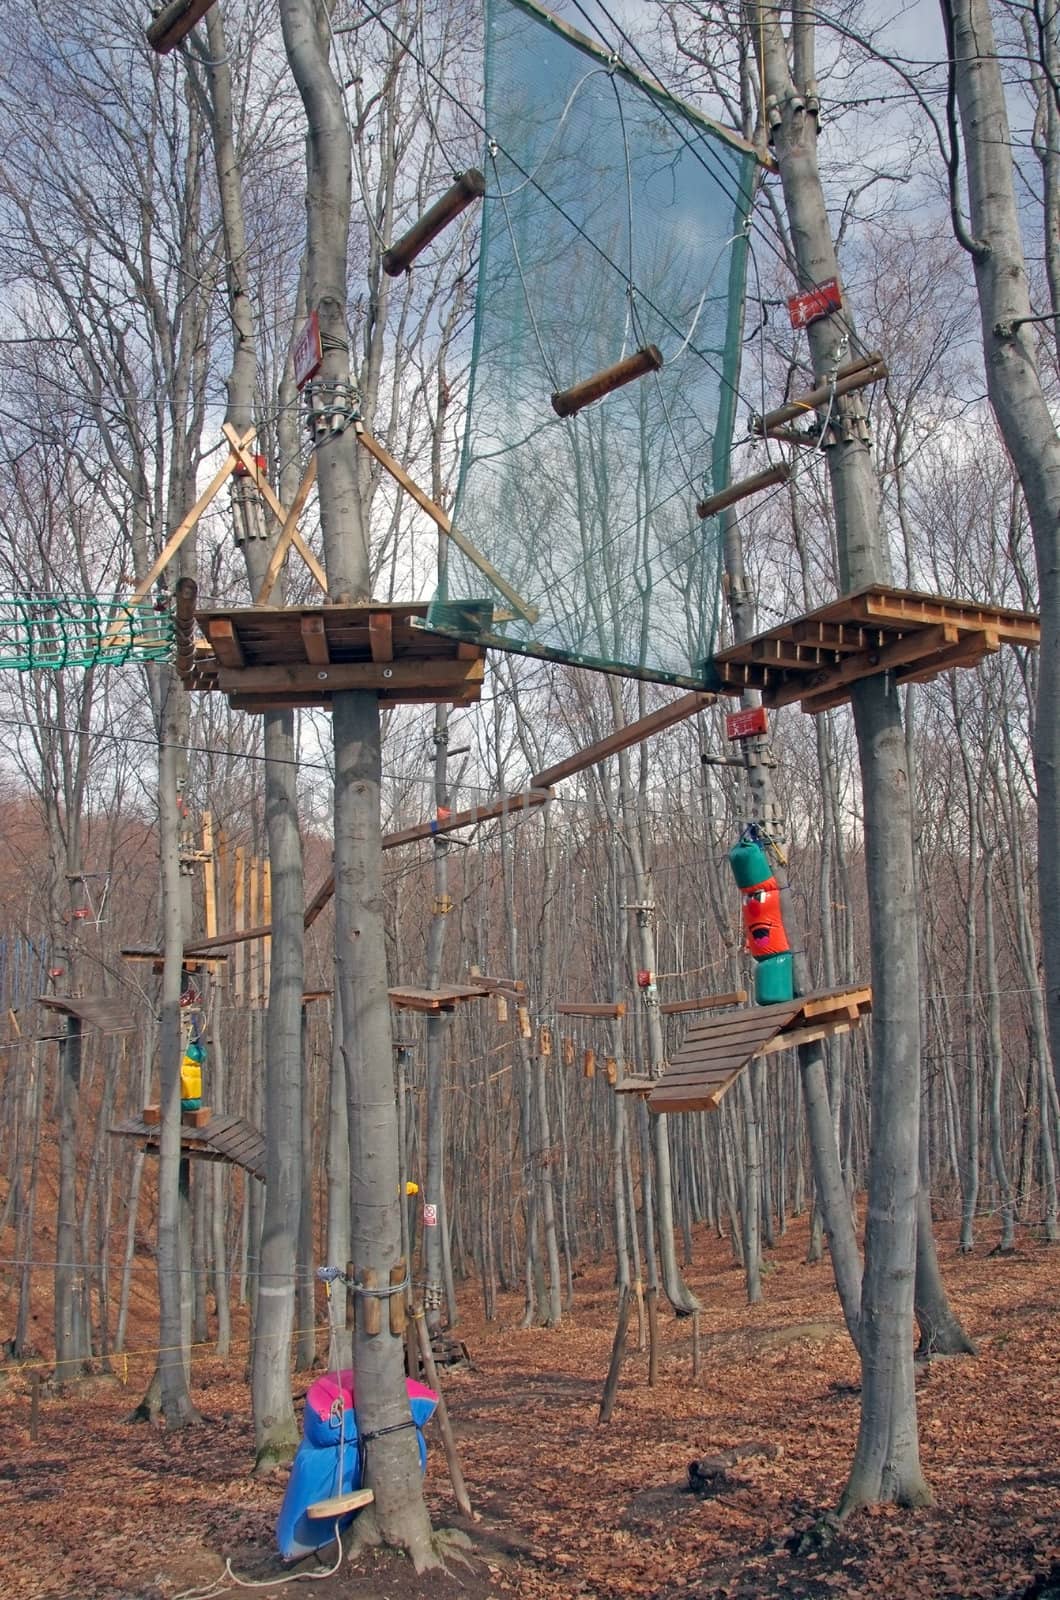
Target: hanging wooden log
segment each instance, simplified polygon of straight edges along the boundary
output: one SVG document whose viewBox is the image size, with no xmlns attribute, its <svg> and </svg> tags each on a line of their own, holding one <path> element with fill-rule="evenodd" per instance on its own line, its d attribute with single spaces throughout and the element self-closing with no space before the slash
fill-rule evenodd
<svg viewBox="0 0 1060 1600">
<path fill-rule="evenodd" d="M 197 594 L 197 583 L 189 577 L 180 577 L 175 586 L 174 628 L 175 644 L 175 668 L 178 676 L 183 683 L 192 675 L 195 656 L 194 629 Z"/>
<path fill-rule="evenodd" d="M 546 1026 L 541 1026 L 539 1033 L 539 1055 L 543 1058 L 549 1058 L 552 1054 L 552 1036 L 551 1029 Z"/>
<path fill-rule="evenodd" d="M 528 1007 L 521 1004 L 517 1007 L 518 1030 L 521 1038 L 528 1040 L 534 1035 Z"/>
<path fill-rule="evenodd" d="M 147 29 L 146 36 L 151 47 L 159 54 L 167 53 L 178 45 L 211 7 L 215 0 L 170 0 L 169 4 L 164 5 Z"/>
<path fill-rule="evenodd" d="M 605 1057 L 605 1069 L 607 1081 L 609 1085 L 614 1086 L 617 1082 L 617 1059 L 612 1056 Z"/>
<path fill-rule="evenodd" d="M 575 1046 L 573 1038 L 566 1034 L 562 1039 L 562 1058 L 564 1066 L 569 1066 L 573 1065 L 575 1057 Z"/>
<path fill-rule="evenodd" d="M 774 428 L 800 418 L 807 412 L 826 405 L 833 394 L 839 397 L 876 382 L 888 375 L 888 369 L 880 354 L 876 353 L 866 358 L 862 358 L 837 369 L 835 383 L 825 381 L 808 393 L 761 417 L 752 417 L 750 425 L 751 431 L 758 435 L 770 432 Z"/>
<path fill-rule="evenodd" d="M 414 260 L 446 226 L 486 192 L 486 179 L 478 169 L 470 169 L 459 177 L 456 181 L 401 238 L 384 253 L 382 263 L 386 274 L 396 277 L 409 268 Z"/>
<path fill-rule="evenodd" d="M 702 519 L 712 516 L 743 499 L 772 486 L 786 482 L 790 478 L 791 468 L 786 462 L 780 462 L 748 478 L 731 485 L 726 489 L 697 503 L 697 515 Z"/>
<path fill-rule="evenodd" d="M 588 379 L 566 390 L 554 392 L 551 397 L 552 407 L 557 416 L 564 418 L 572 416 L 588 405 L 652 371 L 660 370 L 664 364 L 662 355 L 657 346 L 650 344 L 637 351 L 632 355 Z"/>
<path fill-rule="evenodd" d="M 596 1062 L 596 1056 L 595 1051 L 592 1047 L 585 1049 L 583 1060 L 583 1076 L 588 1079 L 595 1078 Z"/>
</svg>

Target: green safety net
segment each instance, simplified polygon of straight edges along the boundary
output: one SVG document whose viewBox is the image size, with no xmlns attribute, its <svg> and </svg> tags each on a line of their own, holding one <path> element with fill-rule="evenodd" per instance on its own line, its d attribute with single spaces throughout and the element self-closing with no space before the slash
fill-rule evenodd
<svg viewBox="0 0 1060 1600">
<path fill-rule="evenodd" d="M 0 597 L 0 668 L 23 670 L 38 668 L 92 667 L 104 664 L 169 660 L 173 653 L 174 632 L 172 615 L 167 605 L 159 609 L 149 600 L 134 603 L 118 599 L 86 596 Z"/>
<path fill-rule="evenodd" d="M 695 503 L 728 483 L 739 362 L 747 223 L 756 179 L 752 150 L 525 0 L 485 0 L 486 178 L 470 390 L 453 523 L 483 559 L 476 562 L 450 541 L 447 572 L 428 613 L 428 627 L 522 652 L 673 683 L 699 685 L 713 646 L 721 585 L 717 519 L 699 520 Z M 665 364 L 565 420 L 556 416 L 549 398 L 650 345 L 657 346 Z"/>
</svg>

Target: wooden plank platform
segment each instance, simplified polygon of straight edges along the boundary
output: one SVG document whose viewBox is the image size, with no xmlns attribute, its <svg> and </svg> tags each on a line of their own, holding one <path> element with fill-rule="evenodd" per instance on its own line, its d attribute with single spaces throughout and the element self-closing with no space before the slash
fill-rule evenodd
<svg viewBox="0 0 1060 1600">
<path fill-rule="evenodd" d="M 195 617 L 203 637 L 183 678 L 186 688 L 225 693 L 233 707 L 256 712 L 289 707 L 330 707 L 335 692 L 361 688 L 378 693 L 381 705 L 432 703 L 473 704 L 480 698 L 485 662 L 484 647 L 426 630 L 427 602 L 370 602 L 354 605 L 198 609 Z"/>
<path fill-rule="evenodd" d="M 38 1005 L 65 1016 L 73 1016 L 93 1027 L 106 1035 L 115 1035 L 134 1031 L 136 1024 L 131 1012 L 116 998 L 104 995 L 78 996 L 47 995 L 38 997 Z"/>
<path fill-rule="evenodd" d="M 217 1160 L 227 1160 L 241 1167 L 254 1177 L 265 1180 L 265 1140 L 263 1134 L 252 1124 L 237 1116 L 217 1112 L 201 1129 L 181 1125 L 181 1150 L 185 1156 Z M 131 1118 L 110 1128 L 111 1135 L 138 1138 L 143 1141 L 149 1153 L 158 1153 L 160 1130 L 158 1123 L 149 1123 L 141 1116 Z"/>
<path fill-rule="evenodd" d="M 441 985 L 435 989 L 427 989 L 410 986 L 391 987 L 388 991 L 391 1005 L 398 1009 L 407 1009 L 426 1013 L 455 1010 L 457 1004 L 488 997 L 494 990 L 479 984 L 462 985 Z"/>
<path fill-rule="evenodd" d="M 749 998 L 747 990 L 741 989 L 730 992 L 678 1000 L 661 1002 L 658 1009 L 663 1016 L 689 1012 L 729 1008 L 745 1004 Z"/>
<path fill-rule="evenodd" d="M 652 1113 L 716 1109 L 724 1095 L 753 1059 L 852 1029 L 871 1008 L 871 990 L 863 985 L 816 992 L 782 1003 L 755 1007 L 713 1018 L 692 1027 L 661 1078 L 653 1084 L 647 1102 Z"/>
<path fill-rule="evenodd" d="M 898 683 L 925 682 L 955 667 L 973 667 L 1005 644 L 1036 647 L 1040 641 L 1040 621 L 1032 613 L 882 586 L 869 586 L 718 653 L 707 666 L 712 688 L 731 695 L 757 688 L 767 706 L 777 707 L 798 701 L 805 712 L 818 713 L 849 701 L 851 685 L 859 679 L 890 671 Z"/>
</svg>

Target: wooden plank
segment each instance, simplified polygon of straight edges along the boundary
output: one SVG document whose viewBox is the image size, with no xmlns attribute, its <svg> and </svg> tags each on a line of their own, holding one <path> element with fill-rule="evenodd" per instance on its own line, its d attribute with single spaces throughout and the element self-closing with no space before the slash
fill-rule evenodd
<svg viewBox="0 0 1060 1600">
<path fill-rule="evenodd" d="M 279 577 L 281 568 L 293 541 L 298 523 L 316 477 L 317 459 L 315 449 L 311 455 L 300 484 L 271 555 L 265 577 L 255 603 L 260 606 L 268 604 Z"/>
<path fill-rule="evenodd" d="M 905 633 L 878 648 L 872 648 L 863 653 L 848 655 L 835 667 L 818 675 L 809 683 L 785 685 L 770 696 L 772 703 L 780 706 L 804 697 L 814 700 L 819 695 L 825 696 L 860 679 L 895 669 L 947 651 L 960 640 L 959 630 L 953 623 L 940 623 Z"/>
<path fill-rule="evenodd" d="M 547 788 L 686 719 L 697 712 L 716 702 L 717 696 L 712 693 L 694 691 L 679 698 L 593 743 L 536 774 L 530 780 L 531 789 Z"/>
<path fill-rule="evenodd" d="M 191 509 L 180 522 L 145 576 L 137 585 L 130 598 L 130 603 L 135 603 L 145 598 L 216 495 L 235 469 L 238 460 L 234 445 L 225 461 Z M 244 444 L 252 442 L 255 430 L 251 429 L 243 437 L 236 436 L 239 443 Z"/>
<path fill-rule="evenodd" d="M 830 623 L 807 618 L 788 625 L 788 634 L 794 642 L 816 645 L 836 653 L 856 652 L 867 648 L 869 640 L 868 630 L 856 624 Z M 872 638 L 879 638 L 878 633 L 874 629 Z"/>
<path fill-rule="evenodd" d="M 807 1017 L 816 1017 L 837 1006 L 855 1005 L 859 1007 L 871 1007 L 872 991 L 870 986 L 862 985 L 834 991 L 816 991 L 802 998 L 801 1007 L 803 1014 Z"/>
<path fill-rule="evenodd" d="M 218 617 L 209 621 L 206 626 L 207 638 L 222 668 L 233 669 L 243 669 L 246 665 L 244 653 L 233 620 Z"/>
<path fill-rule="evenodd" d="M 358 440 L 420 507 L 504 597 L 517 613 L 533 625 L 538 619 L 539 611 L 527 603 L 467 537 L 454 526 L 448 516 L 414 481 L 401 465 L 358 423 L 354 423 Z"/>
<path fill-rule="evenodd" d="M 218 686 L 223 693 L 244 696 L 278 694 L 289 692 L 332 693 L 350 689 L 368 689 L 391 692 L 407 688 L 429 690 L 455 688 L 482 683 L 486 663 L 483 657 L 470 661 L 429 657 L 421 659 L 402 659 L 385 664 L 367 660 L 314 665 L 309 663 L 246 667 L 238 671 L 223 667 L 218 674 Z"/>
<path fill-rule="evenodd" d="M 441 1008 L 450 1008 L 459 1003 L 487 997 L 490 991 L 479 985 L 441 985 L 433 990 L 403 985 L 389 988 L 388 992 L 391 1004 L 397 1008 L 411 1009 L 426 1012 L 436 1011 Z"/>
<path fill-rule="evenodd" d="M 982 632 L 965 633 L 958 644 L 936 656 L 930 661 L 918 664 L 912 663 L 906 671 L 897 674 L 898 680 L 903 683 L 928 681 L 948 670 L 977 666 L 987 655 L 998 653 L 1002 641 L 1000 631 L 985 628 Z"/>
<path fill-rule="evenodd" d="M 207 810 L 203 812 L 202 825 L 202 835 L 203 851 L 207 859 L 203 862 L 204 914 L 204 923 L 207 937 L 214 937 L 217 933 L 216 896 L 216 863 L 214 857 L 214 844 L 211 812 Z"/>
<path fill-rule="evenodd" d="M 651 1094 L 660 1080 L 655 1080 L 649 1077 L 631 1076 L 614 1083 L 614 1093 L 619 1094 L 626 1094 L 644 1096 Z"/>
<path fill-rule="evenodd" d="M 361 1488 L 310 1504 L 306 1510 L 307 1517 L 314 1520 L 337 1519 L 374 1502 L 374 1492 L 368 1488 Z"/>
<path fill-rule="evenodd" d="M 317 666 L 330 664 L 331 658 L 325 627 L 325 620 L 322 615 L 315 614 L 301 616 L 299 622 L 299 632 L 307 662 Z"/>
<path fill-rule="evenodd" d="M 389 613 L 371 613 L 369 620 L 369 634 L 371 657 L 374 662 L 390 662 L 394 660 L 393 623 Z M 476 659 L 472 656 L 464 659 Z"/>
<path fill-rule="evenodd" d="M 913 623 L 953 622 L 959 627 L 973 630 L 994 629 L 1001 635 L 1003 642 L 1036 645 L 1040 642 L 1040 620 L 1036 615 L 1009 608 L 987 606 L 957 598 L 924 595 L 911 591 L 873 588 L 849 597 L 859 615 L 872 619 L 908 624 Z"/>
<path fill-rule="evenodd" d="M 625 1015 L 627 1008 L 625 1002 L 602 1002 L 598 1003 L 570 1001 L 556 1003 L 555 1010 L 558 1015 L 597 1018 L 619 1019 Z"/>
<path fill-rule="evenodd" d="M 704 996 L 681 1000 L 661 1002 L 659 1008 L 661 1014 L 667 1015 L 716 1009 L 731 1006 L 740 1006 L 748 1001 L 748 991 L 740 989 L 729 993 Z"/>
</svg>

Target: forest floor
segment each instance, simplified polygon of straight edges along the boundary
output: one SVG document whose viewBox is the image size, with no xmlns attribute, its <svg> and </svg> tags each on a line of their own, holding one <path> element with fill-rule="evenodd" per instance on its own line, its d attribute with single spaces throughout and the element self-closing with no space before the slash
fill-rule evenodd
<svg viewBox="0 0 1060 1600">
<path fill-rule="evenodd" d="M 605 1264 L 578 1276 L 574 1308 L 558 1330 L 520 1329 L 521 1298 L 502 1297 L 496 1322 L 483 1322 L 476 1285 L 466 1284 L 459 1334 L 469 1346 L 475 1367 L 442 1373 L 477 1521 L 455 1516 L 440 1441 L 429 1426 L 428 1498 L 436 1525 L 463 1526 L 472 1546 L 465 1559 L 418 1580 L 404 1558 L 368 1554 L 310 1585 L 316 1600 L 621 1600 L 748 1600 L 752 1597 L 930 1597 L 935 1600 L 1060 1600 L 1060 1253 L 1024 1236 L 1014 1256 L 955 1255 L 952 1230 L 940 1228 L 940 1248 L 952 1302 L 980 1347 L 977 1359 L 933 1361 L 918 1380 L 921 1453 L 936 1502 L 927 1510 L 876 1509 L 808 1538 L 841 1495 L 858 1428 L 858 1365 L 841 1323 L 829 1267 L 805 1265 L 806 1226 L 798 1220 L 770 1254 L 763 1303 L 749 1308 L 727 1243 L 701 1231 L 688 1279 L 703 1301 L 701 1376 L 692 1382 L 690 1322 L 661 1316 L 662 1351 L 657 1385 L 649 1389 L 634 1318 L 613 1420 L 601 1427 L 596 1417 L 613 1334 L 615 1296 Z M 273 1527 L 286 1479 L 248 1476 L 253 1444 L 242 1346 L 228 1363 L 196 1353 L 193 1395 L 207 1425 L 173 1435 L 124 1421 L 151 1373 L 149 1321 L 135 1329 L 140 1356 L 73 1394 L 42 1393 L 37 1442 L 30 1442 L 30 1368 L 0 1368 L 0 1594 L 7 1600 L 169 1600 L 201 1591 L 223 1575 L 225 1559 L 263 1600 L 279 1600 L 307 1587 L 276 1582 L 280 1573 L 324 1571 L 319 1561 L 287 1569 L 275 1554 Z M 776 1453 L 740 1459 L 720 1491 L 701 1499 L 687 1490 L 688 1462 L 749 1441 L 768 1442 Z M 211 1595 L 246 1594 L 227 1579 Z"/>
</svg>

